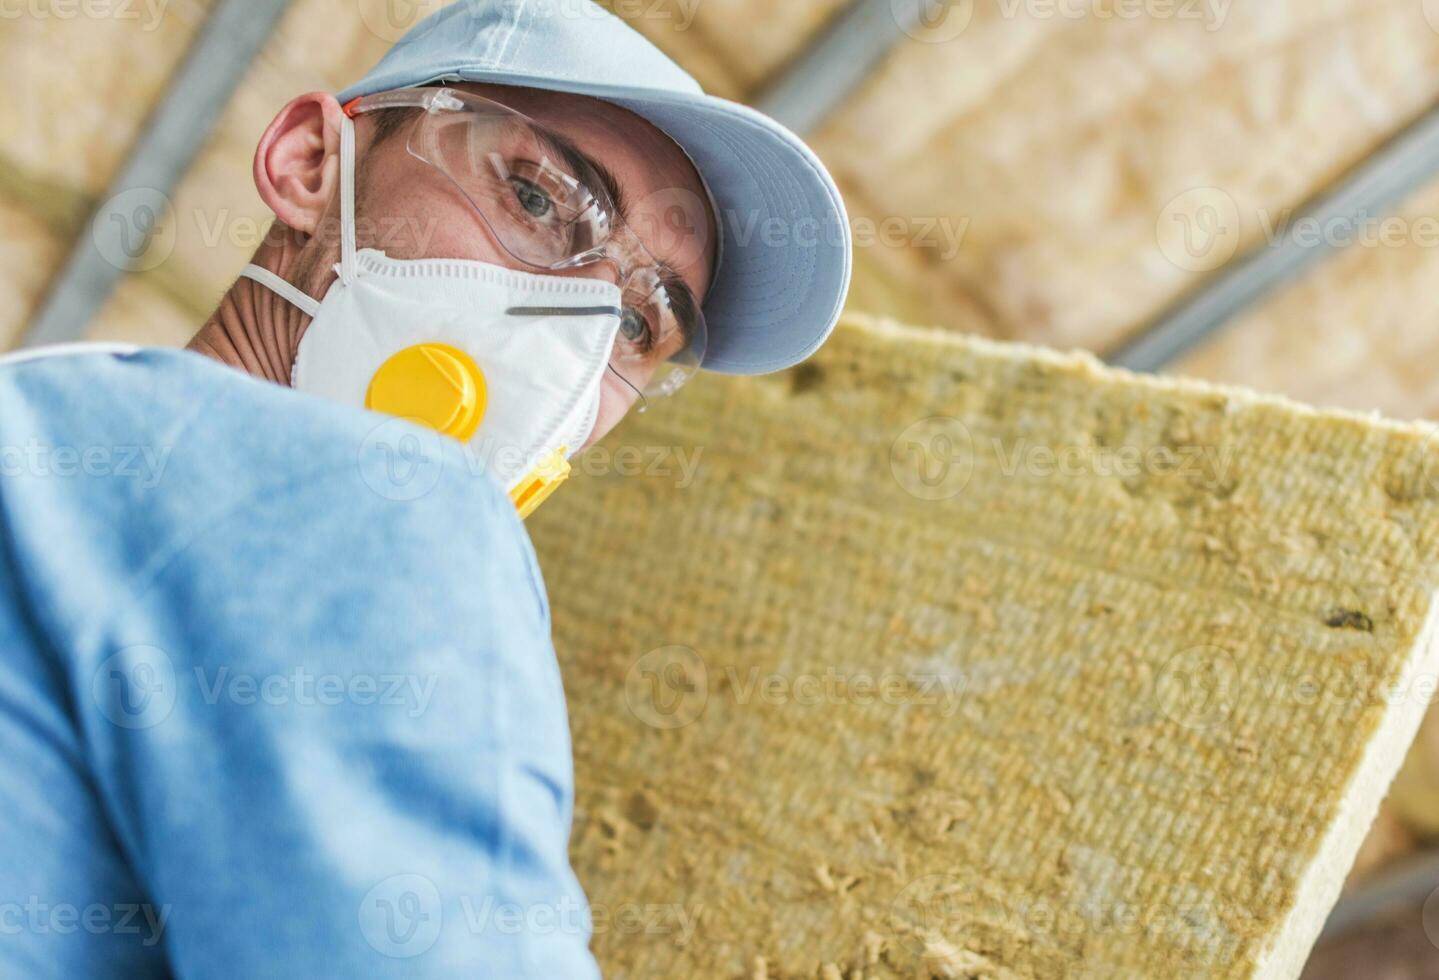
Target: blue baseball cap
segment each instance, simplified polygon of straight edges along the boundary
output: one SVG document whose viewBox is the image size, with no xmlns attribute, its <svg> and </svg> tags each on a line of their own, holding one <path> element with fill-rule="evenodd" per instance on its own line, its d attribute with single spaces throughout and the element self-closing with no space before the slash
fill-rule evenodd
<svg viewBox="0 0 1439 980">
<path fill-rule="evenodd" d="M 794 366 L 816 351 L 836 324 L 848 289 L 852 258 L 850 230 L 842 198 L 826 168 L 799 138 L 779 123 L 748 107 L 705 94 L 695 79 L 619 18 L 586 0 L 462 0 L 429 16 L 407 32 L 365 78 L 339 95 L 341 102 L 380 92 L 440 82 L 481 82 L 551 90 L 600 98 L 629 110 L 664 132 L 688 155 L 712 196 L 720 235 L 718 269 L 703 306 L 709 335 L 704 369 L 731 374 L 761 374 Z"/>
</svg>

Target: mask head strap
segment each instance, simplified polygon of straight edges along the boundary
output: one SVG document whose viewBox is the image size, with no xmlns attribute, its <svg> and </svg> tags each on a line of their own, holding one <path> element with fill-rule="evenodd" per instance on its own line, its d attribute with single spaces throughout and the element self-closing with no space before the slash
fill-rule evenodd
<svg viewBox="0 0 1439 980">
<path fill-rule="evenodd" d="M 347 285 L 354 281 L 356 265 L 356 196 L 355 181 L 356 159 L 355 128 L 350 116 L 347 112 L 341 119 L 340 175 L 341 185 L 341 261 L 335 268 L 342 282 Z M 312 318 L 318 313 L 320 305 L 318 301 L 269 270 L 251 263 L 241 271 L 241 275 L 271 290 Z"/>
<path fill-rule="evenodd" d="M 356 196 L 355 177 L 356 165 L 356 140 L 354 123 L 349 114 L 343 114 L 341 118 L 341 262 L 338 270 L 341 281 L 348 285 L 354 280 L 356 261 Z"/>
</svg>

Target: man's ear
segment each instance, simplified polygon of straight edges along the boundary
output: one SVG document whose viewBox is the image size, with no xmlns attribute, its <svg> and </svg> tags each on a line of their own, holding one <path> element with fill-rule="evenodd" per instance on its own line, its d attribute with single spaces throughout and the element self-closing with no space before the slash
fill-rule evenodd
<svg viewBox="0 0 1439 980">
<path fill-rule="evenodd" d="M 315 234 L 330 201 L 338 191 L 340 155 L 340 128 L 343 111 L 337 100 L 328 93 L 311 93 L 296 98 L 281 110 L 261 138 L 254 161 L 254 181 L 262 200 L 285 225 L 306 235 Z"/>
</svg>

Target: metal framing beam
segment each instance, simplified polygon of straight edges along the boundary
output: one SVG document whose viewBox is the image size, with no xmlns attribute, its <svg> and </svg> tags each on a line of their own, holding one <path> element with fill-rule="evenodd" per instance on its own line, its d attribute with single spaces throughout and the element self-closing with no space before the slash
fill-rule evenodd
<svg viewBox="0 0 1439 980">
<path fill-rule="evenodd" d="M 81 338 L 120 278 L 141 262 L 171 192 L 191 164 L 247 70 L 287 8 L 290 0 L 218 0 L 124 165 L 75 242 L 65 264 L 46 295 L 25 336 L 25 346 L 59 343 Z"/>
<path fill-rule="evenodd" d="M 922 24 L 923 12 L 935 0 L 854 0 L 754 101 L 755 107 L 801 135 L 811 132 L 864 81 L 887 53 L 907 37 L 914 36 Z"/>
<path fill-rule="evenodd" d="M 1339 227 L 1356 228 L 1391 211 L 1405 197 L 1439 177 L 1439 107 L 1435 107 L 1380 148 L 1291 222 L 1283 238 L 1272 245 L 1263 245 L 1247 257 L 1232 263 L 1194 293 L 1108 355 L 1113 365 L 1137 371 L 1158 371 L 1175 361 L 1245 310 L 1321 262 L 1339 248 L 1329 242 L 1308 240 L 1315 236 L 1303 229 Z"/>
</svg>

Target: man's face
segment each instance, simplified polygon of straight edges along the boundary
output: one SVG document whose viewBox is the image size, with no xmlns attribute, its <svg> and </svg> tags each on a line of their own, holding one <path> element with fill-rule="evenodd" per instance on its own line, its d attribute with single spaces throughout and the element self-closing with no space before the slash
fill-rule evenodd
<svg viewBox="0 0 1439 980">
<path fill-rule="evenodd" d="M 655 260 L 668 264 L 693 295 L 697 306 L 709 287 L 716 255 L 714 221 L 701 180 L 684 153 L 658 129 L 622 108 L 587 97 L 502 86 L 468 84 L 451 86 L 509 106 L 562 137 L 613 177 L 628 216 L 627 224 Z M 565 270 L 537 270 L 515 258 L 495 238 L 484 220 L 445 176 L 407 152 L 407 124 L 376 140 L 376 121 L 362 113 L 357 124 L 360 245 L 371 244 L 400 259 L 443 257 L 481 261 L 516 269 L 621 283 L 614 263 L 602 262 Z M 604 374 L 597 423 L 587 445 L 595 443 L 617 424 L 635 401 L 635 391 L 611 369 Z"/>
</svg>

